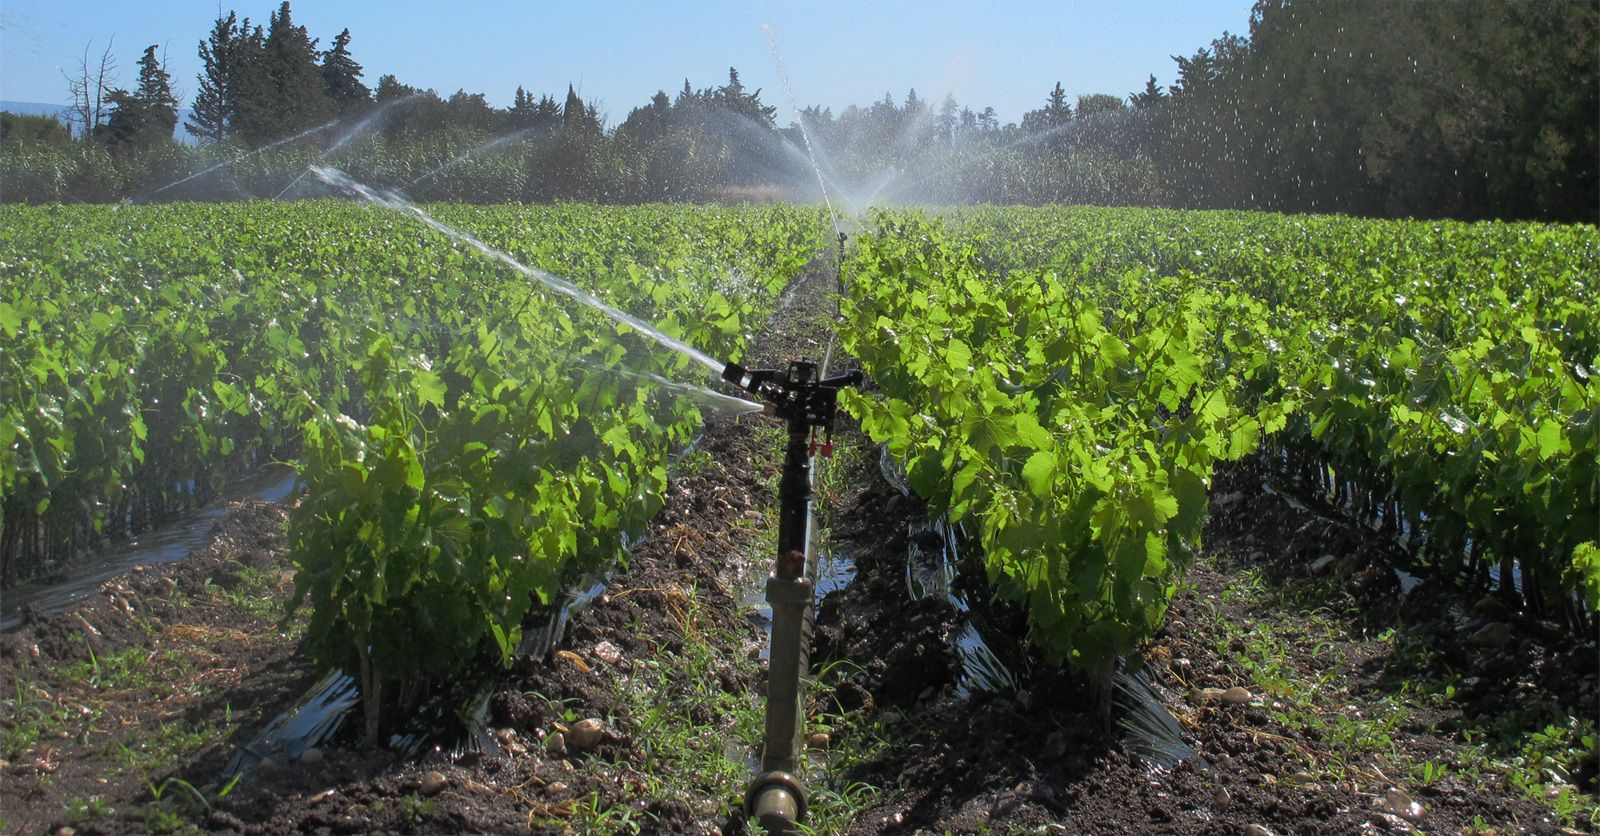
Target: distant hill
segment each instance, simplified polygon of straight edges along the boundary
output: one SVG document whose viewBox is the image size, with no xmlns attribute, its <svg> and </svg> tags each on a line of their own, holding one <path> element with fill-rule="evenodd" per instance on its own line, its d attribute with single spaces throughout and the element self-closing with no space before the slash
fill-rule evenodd
<svg viewBox="0 0 1600 836">
<path fill-rule="evenodd" d="M 0 100 L 0 110 L 17 114 L 41 116 L 56 116 L 65 119 L 62 115 L 67 106 L 58 104 L 4 100 Z"/>
<path fill-rule="evenodd" d="M 17 114 L 44 116 L 53 116 L 64 122 L 68 121 L 65 114 L 68 106 L 60 104 L 6 100 L 0 100 L 0 110 Z M 188 109 L 181 109 L 178 115 L 179 122 L 174 137 L 184 144 L 192 145 L 197 144 L 197 140 L 183 128 L 183 124 L 193 113 Z"/>
</svg>

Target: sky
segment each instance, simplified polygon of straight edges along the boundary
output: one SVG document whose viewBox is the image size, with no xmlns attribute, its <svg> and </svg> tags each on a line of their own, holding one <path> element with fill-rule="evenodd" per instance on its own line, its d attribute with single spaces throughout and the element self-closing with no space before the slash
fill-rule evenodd
<svg viewBox="0 0 1600 836">
<path fill-rule="evenodd" d="M 1246 33 L 1251 0 L 1100 0 L 1093 2 L 886 0 L 882 2 L 685 0 L 681 2 L 462 0 L 292 0 L 292 17 L 326 48 L 342 28 L 352 30 L 351 51 L 372 87 L 382 73 L 447 97 L 460 89 L 485 94 L 493 106 L 508 107 L 519 84 L 534 94 L 563 94 L 570 82 L 586 100 L 596 101 L 612 127 L 661 88 L 674 94 L 687 78 L 696 89 L 724 84 L 731 65 L 747 88 L 761 88 L 763 102 L 778 106 L 780 126 L 791 121 L 790 91 L 800 106 L 865 106 L 889 93 L 899 103 L 910 89 L 937 104 L 947 93 L 976 110 L 993 105 L 1002 124 L 1042 105 L 1057 80 L 1071 97 L 1092 92 L 1129 96 L 1153 73 L 1164 86 L 1176 75 L 1171 55 L 1190 55 L 1224 32 Z M 220 11 L 232 10 L 264 25 L 277 4 L 271 0 L 222 3 L 212 0 L 0 0 L 0 100 L 60 103 L 68 101 L 63 71 L 74 73 L 88 45 L 93 61 L 110 42 L 123 87 L 135 85 L 137 58 L 149 44 L 161 45 L 184 107 L 195 88 L 200 65 L 196 50 Z"/>
</svg>

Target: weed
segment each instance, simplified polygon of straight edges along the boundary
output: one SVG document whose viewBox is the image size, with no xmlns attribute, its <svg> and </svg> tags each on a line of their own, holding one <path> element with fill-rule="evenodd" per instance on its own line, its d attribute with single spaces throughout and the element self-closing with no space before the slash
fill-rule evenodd
<svg viewBox="0 0 1600 836">
<path fill-rule="evenodd" d="M 115 814 L 115 809 L 109 805 L 99 796 L 90 796 L 89 798 L 75 797 L 68 801 L 63 810 L 63 818 L 70 822 L 79 822 L 96 818 L 102 818 Z"/>
<path fill-rule="evenodd" d="M 215 803 L 230 794 L 240 780 L 237 776 L 212 796 L 182 778 L 168 778 L 158 785 L 148 784 L 152 800 L 142 808 L 141 815 L 147 830 L 153 833 L 169 833 L 198 831 L 197 823 L 213 810 Z"/>
</svg>

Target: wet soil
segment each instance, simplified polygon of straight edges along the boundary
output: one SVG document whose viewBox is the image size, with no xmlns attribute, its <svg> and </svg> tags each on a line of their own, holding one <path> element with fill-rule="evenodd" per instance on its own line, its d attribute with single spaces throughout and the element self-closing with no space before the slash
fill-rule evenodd
<svg viewBox="0 0 1600 836">
<path fill-rule="evenodd" d="M 1288 504 L 1246 466 L 1218 474 L 1204 558 L 1189 575 L 1164 628 L 1141 653 L 1193 756 L 1162 770 L 1138 759 L 1123 724 L 1104 712 L 1106 691 L 1032 660 L 1020 689 L 965 688 L 955 646 L 973 613 L 906 593 L 907 530 L 927 512 L 878 475 L 875 451 L 858 435 L 841 434 L 841 474 L 826 486 L 831 550 L 854 559 L 855 579 L 820 603 L 810 709 L 834 724 L 819 789 L 860 799 L 860 808 L 833 829 L 855 833 L 1040 832 L 1131 833 L 1562 832 L 1549 811 L 1490 768 L 1473 769 L 1468 733 L 1509 715 L 1525 725 L 1595 714 L 1597 656 L 1592 645 L 1548 635 L 1451 590 L 1420 588 L 1404 599 L 1389 565 L 1392 543 L 1358 526 Z M 755 755 L 756 734 L 727 709 L 760 699 L 763 623 L 751 600 L 771 550 L 781 434 L 765 418 L 710 418 L 702 441 L 675 467 L 666 507 L 602 593 L 577 613 L 551 652 L 521 657 L 491 680 L 478 738 L 407 755 L 342 742 L 291 759 L 270 755 L 232 788 L 220 782 L 226 760 L 318 678 L 296 650 L 299 624 L 277 624 L 290 585 L 281 506 L 256 501 L 233 504 L 209 543 L 180 562 L 117 577 L 91 599 L 0 637 L 5 762 L 0 768 L 0 830 L 23 833 L 113 833 L 192 829 L 245 833 L 488 832 L 742 832 L 737 799 L 748 773 L 702 777 L 675 757 L 716 748 L 737 766 Z M 820 263 L 758 341 L 749 366 L 824 354 L 832 272 Z M 1379 808 L 1394 789 L 1422 806 L 1416 822 Z M 1021 635 L 1016 613 L 984 604 L 983 619 Z M 1418 777 L 1421 763 L 1453 764 L 1442 776 Z M 1593 794 L 1593 769 L 1570 778 Z M 684 740 L 679 755 L 662 745 L 672 735 Z M 1223 697 L 1234 686 L 1250 692 L 1237 703 Z"/>
</svg>

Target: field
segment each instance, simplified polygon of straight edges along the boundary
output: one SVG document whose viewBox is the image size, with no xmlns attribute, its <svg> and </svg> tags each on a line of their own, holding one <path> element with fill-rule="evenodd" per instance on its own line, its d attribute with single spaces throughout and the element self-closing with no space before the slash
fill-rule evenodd
<svg viewBox="0 0 1600 836">
<path fill-rule="evenodd" d="M 289 504 L 235 503 L 209 545 L 181 563 L 132 571 L 64 613 L 31 612 L 1 640 L 6 829 L 146 830 L 731 831 L 760 730 L 765 635 L 757 588 L 773 552 L 780 429 L 713 381 L 721 360 L 773 367 L 802 354 L 864 369 L 869 384 L 841 400 L 849 419 L 817 480 L 822 596 L 808 705 L 813 824 L 819 831 L 1092 832 L 1555 831 L 1594 827 L 1600 562 L 1599 234 L 1593 227 L 1364 221 L 1334 217 L 1053 207 L 873 212 L 838 253 L 827 215 L 811 208 L 408 207 L 321 203 L 0 208 L 0 570 L 5 588 L 56 581 L 102 542 L 156 530 L 269 460 L 291 461 L 303 487 Z M 251 741 L 327 669 L 353 676 L 362 705 L 330 740 L 256 752 Z M 576 589 L 594 589 L 552 645 L 549 628 Z M 253 759 L 237 782 L 222 776 L 236 750 Z"/>
</svg>

